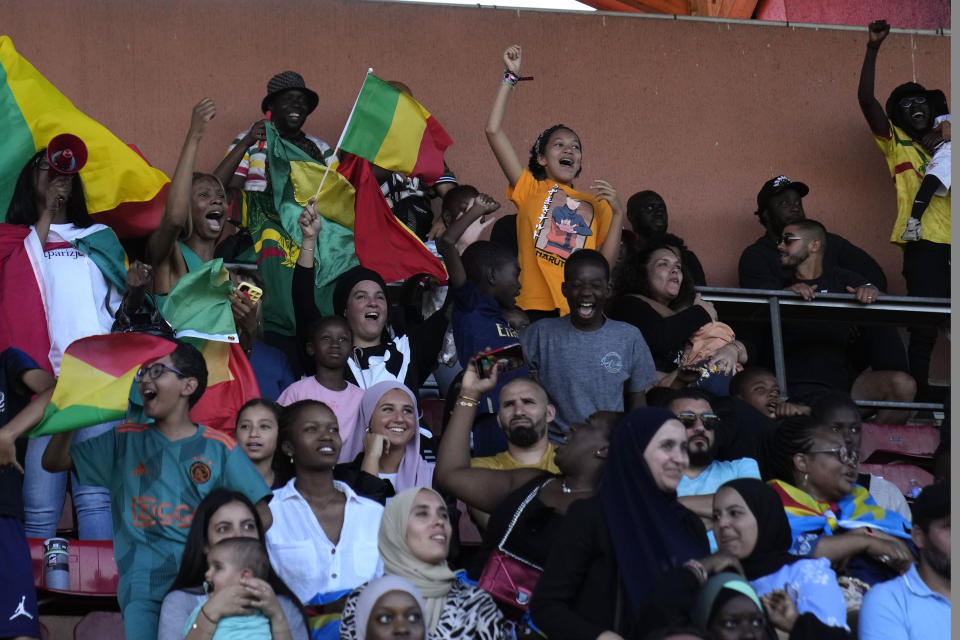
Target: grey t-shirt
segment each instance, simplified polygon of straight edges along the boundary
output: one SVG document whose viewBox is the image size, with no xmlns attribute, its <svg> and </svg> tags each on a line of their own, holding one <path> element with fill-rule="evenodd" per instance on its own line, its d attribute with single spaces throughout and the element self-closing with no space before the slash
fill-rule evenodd
<svg viewBox="0 0 960 640">
<path fill-rule="evenodd" d="M 573 326 L 568 315 L 560 318 L 548 318 L 533 323 L 521 333 L 520 338 L 525 357 L 531 367 L 537 370 L 539 379 L 557 408 L 556 427 L 565 434 L 573 423 L 582 422 L 598 410 L 624 411 L 624 390 L 632 392 L 643 391 L 657 382 L 656 369 L 649 349 L 640 331 L 632 325 L 607 318 L 601 328 L 593 332 L 581 331 Z"/>
<path fill-rule="evenodd" d="M 157 638 L 159 640 L 182 640 L 184 625 L 196 607 L 207 600 L 207 596 L 200 589 L 194 590 L 175 590 L 167 594 L 162 601 Z M 293 640 L 309 640 L 309 638 L 303 616 L 294 603 L 284 596 L 277 596 L 286 617 Z"/>
</svg>

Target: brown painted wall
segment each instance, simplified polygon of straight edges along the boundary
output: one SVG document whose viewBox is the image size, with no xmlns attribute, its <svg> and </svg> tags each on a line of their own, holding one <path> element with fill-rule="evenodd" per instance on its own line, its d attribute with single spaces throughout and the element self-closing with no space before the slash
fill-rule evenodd
<svg viewBox="0 0 960 640">
<path fill-rule="evenodd" d="M 810 184 L 806 213 L 870 251 L 885 267 L 894 292 L 903 292 L 899 250 L 887 242 L 895 212 L 894 189 L 857 106 L 856 87 L 866 34 L 862 32 L 642 17 L 325 0 L 227 1 L 158 0 L 153 2 L 94 0 L 79 2 L 0 0 L 1 32 L 80 108 L 129 142 L 136 143 L 155 165 L 172 174 L 193 105 L 204 95 L 215 99 L 219 110 L 202 145 L 200 167 L 215 166 L 234 134 L 259 117 L 259 105 L 269 76 L 284 69 L 298 69 L 321 95 L 321 105 L 310 118 L 305 129 L 334 144 L 368 66 L 385 79 L 403 79 L 456 140 L 447 157 L 460 179 L 502 198 L 505 181 L 482 134 L 486 115 L 498 82 L 503 47 L 514 41 L 524 44 L 524 72 L 537 78 L 517 88 L 506 127 L 522 157 L 540 130 L 559 121 L 574 127 L 584 143 L 583 187 L 600 177 L 611 181 L 625 198 L 645 187 L 660 191 L 669 205 L 672 231 L 684 237 L 701 258 L 711 284 L 735 285 L 738 253 L 762 231 L 754 217 L 755 195 L 763 181 L 781 173 Z M 911 79 L 949 92 L 949 37 L 893 34 L 881 51 L 878 94 L 884 98 L 896 84 Z"/>
</svg>

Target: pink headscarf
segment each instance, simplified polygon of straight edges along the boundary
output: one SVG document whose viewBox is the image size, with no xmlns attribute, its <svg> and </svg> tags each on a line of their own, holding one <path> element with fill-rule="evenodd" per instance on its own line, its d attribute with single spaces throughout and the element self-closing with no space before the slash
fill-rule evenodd
<svg viewBox="0 0 960 640">
<path fill-rule="evenodd" d="M 431 487 L 435 463 L 426 462 L 420 455 L 420 441 L 419 420 L 417 418 L 414 437 L 407 443 L 402 460 L 398 468 L 397 477 L 394 489 L 398 493 L 414 487 Z M 364 434 L 367 430 L 377 404 L 386 393 L 394 389 L 403 390 L 409 397 L 413 404 L 415 415 L 420 416 L 416 398 L 409 388 L 395 380 L 387 380 L 373 385 L 365 390 L 360 407 L 360 422 L 353 435 L 352 446 L 357 451 L 361 451 Z"/>
</svg>

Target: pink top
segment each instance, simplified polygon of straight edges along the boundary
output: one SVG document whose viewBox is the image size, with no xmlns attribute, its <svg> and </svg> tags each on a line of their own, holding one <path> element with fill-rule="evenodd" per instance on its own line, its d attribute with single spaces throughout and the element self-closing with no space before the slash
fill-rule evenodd
<svg viewBox="0 0 960 640">
<path fill-rule="evenodd" d="M 360 404 L 364 394 L 363 390 L 354 384 L 349 382 L 344 390 L 338 391 L 331 390 L 321 385 L 314 376 L 310 376 L 293 383 L 282 392 L 278 399 L 278 403 L 285 406 L 301 400 L 316 400 L 327 404 L 333 411 L 338 421 L 342 446 L 338 459 L 339 462 L 348 462 L 353 460 L 362 448 L 356 448 L 353 435 L 357 428 L 359 417 Z"/>
</svg>

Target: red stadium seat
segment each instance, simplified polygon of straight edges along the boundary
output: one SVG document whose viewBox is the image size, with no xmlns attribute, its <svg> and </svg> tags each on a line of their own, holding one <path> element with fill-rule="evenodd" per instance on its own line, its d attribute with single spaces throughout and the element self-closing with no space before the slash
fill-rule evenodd
<svg viewBox="0 0 960 640">
<path fill-rule="evenodd" d="M 113 638 L 122 638 L 124 633 L 123 628 L 122 615 L 118 612 L 94 611 L 84 616 L 74 629 L 73 640 L 99 640 Z"/>
<path fill-rule="evenodd" d="M 939 444 L 940 438 L 939 430 L 935 427 L 923 425 L 885 425 L 869 423 L 863 423 L 861 455 L 861 460 L 867 462 L 878 453 L 892 454 L 896 458 L 910 458 L 931 459 Z M 883 457 L 892 457 L 888 455 Z"/>
<path fill-rule="evenodd" d="M 860 463 L 860 471 L 882 477 L 897 486 L 903 495 L 909 495 L 912 489 L 924 487 L 934 482 L 934 476 L 929 472 L 915 465 L 909 464 L 866 464 Z"/>
<path fill-rule="evenodd" d="M 43 539 L 35 538 L 28 538 L 31 554 L 35 586 L 52 592 L 86 596 L 115 596 L 117 591 L 118 571 L 114 558 L 112 540 L 69 540 L 69 566 L 70 588 L 64 591 L 47 588 L 44 581 Z"/>
<path fill-rule="evenodd" d="M 436 397 L 429 397 L 419 400 L 419 405 L 423 415 L 421 424 L 426 427 L 432 432 L 434 437 L 439 439 L 443 431 L 445 419 L 445 403 L 444 399 Z"/>
</svg>

